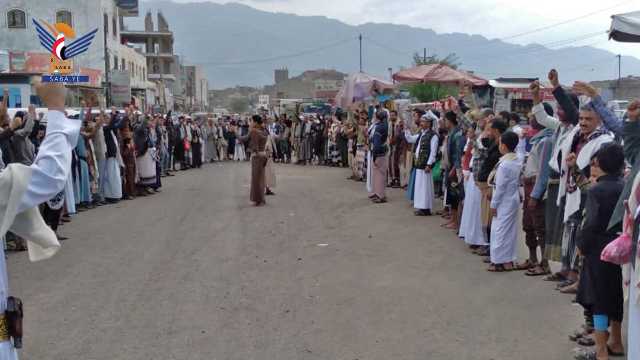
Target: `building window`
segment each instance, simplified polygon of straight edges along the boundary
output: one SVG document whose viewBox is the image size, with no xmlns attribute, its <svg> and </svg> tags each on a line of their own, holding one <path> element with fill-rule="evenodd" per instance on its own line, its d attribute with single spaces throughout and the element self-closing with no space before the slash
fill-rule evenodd
<svg viewBox="0 0 640 360">
<path fill-rule="evenodd" d="M 117 26 L 116 17 L 115 15 L 112 19 L 112 23 L 113 35 L 114 38 L 117 38 Z"/>
<path fill-rule="evenodd" d="M 109 32 L 109 19 L 108 14 L 104 13 L 103 16 L 103 29 L 105 40 Z"/>
<path fill-rule="evenodd" d="M 56 22 L 59 23 L 64 23 L 72 27 L 73 26 L 72 21 L 72 15 L 70 11 L 63 10 L 56 12 Z"/>
<path fill-rule="evenodd" d="M 24 11 L 18 9 L 14 9 L 7 12 L 7 23 L 9 28 L 26 28 L 26 15 Z"/>
<path fill-rule="evenodd" d="M 126 63 L 124 58 L 122 58 L 121 61 L 121 70 L 126 70 Z"/>
<path fill-rule="evenodd" d="M 118 70 L 119 64 L 118 57 L 116 56 L 114 56 L 114 70 Z"/>
</svg>

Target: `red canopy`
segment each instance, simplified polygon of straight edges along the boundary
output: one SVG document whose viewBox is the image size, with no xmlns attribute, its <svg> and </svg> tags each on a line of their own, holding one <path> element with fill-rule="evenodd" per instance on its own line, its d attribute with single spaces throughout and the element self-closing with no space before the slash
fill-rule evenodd
<svg viewBox="0 0 640 360">
<path fill-rule="evenodd" d="M 427 82 L 453 84 L 458 84 L 462 82 L 470 83 L 474 86 L 480 86 L 487 85 L 488 81 L 484 79 L 466 72 L 457 70 L 442 64 L 432 64 L 428 65 L 422 65 L 409 69 L 399 71 L 393 75 L 393 80 L 400 82 Z"/>
</svg>

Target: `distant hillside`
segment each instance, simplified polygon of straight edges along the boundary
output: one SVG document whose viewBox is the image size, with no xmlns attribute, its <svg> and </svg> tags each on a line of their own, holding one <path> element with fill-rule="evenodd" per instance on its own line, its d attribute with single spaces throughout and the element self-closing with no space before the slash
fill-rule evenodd
<svg viewBox="0 0 640 360">
<path fill-rule="evenodd" d="M 389 66 L 395 70 L 411 65 L 412 53 L 427 48 L 430 54 L 446 55 L 455 52 L 459 57 L 463 68 L 488 78 L 502 76 L 521 76 L 543 77 L 551 66 L 559 69 L 563 83 L 578 79 L 593 81 L 616 77 L 616 59 L 613 53 L 591 47 L 575 47 L 552 50 L 539 45 L 519 46 L 479 36 L 458 33 L 438 34 L 431 30 L 392 24 L 368 24 L 353 26 L 325 17 L 310 17 L 260 11 L 245 5 L 205 3 L 178 4 L 166 1 L 141 2 L 141 17 L 125 20 L 129 28 L 143 28 L 143 15 L 149 10 L 161 10 L 175 34 L 175 50 L 189 62 L 204 64 L 212 88 L 223 88 L 236 85 L 267 85 L 273 83 L 273 68 L 288 67 L 292 77 L 308 69 L 331 68 L 344 72 L 358 71 L 359 53 L 357 37 L 361 32 L 365 38 L 363 44 L 364 70 L 370 73 L 387 76 Z M 624 75 L 640 73 L 640 60 L 632 57 L 622 57 Z"/>
</svg>

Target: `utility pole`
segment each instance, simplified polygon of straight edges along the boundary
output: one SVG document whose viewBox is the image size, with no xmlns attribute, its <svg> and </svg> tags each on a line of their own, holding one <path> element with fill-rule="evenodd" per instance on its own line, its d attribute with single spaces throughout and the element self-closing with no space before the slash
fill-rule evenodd
<svg viewBox="0 0 640 360">
<path fill-rule="evenodd" d="M 359 67 L 361 73 L 363 71 L 362 58 L 362 41 L 363 37 L 361 33 L 358 38 L 359 40 L 359 50 L 360 54 L 359 59 Z"/>
<path fill-rule="evenodd" d="M 619 54 L 617 55 L 618 61 L 618 85 L 620 84 L 621 78 L 621 55 Z"/>
<path fill-rule="evenodd" d="M 423 55 L 423 63 L 426 64 L 427 60 L 427 49 L 426 47 L 422 50 L 424 50 Z"/>
</svg>

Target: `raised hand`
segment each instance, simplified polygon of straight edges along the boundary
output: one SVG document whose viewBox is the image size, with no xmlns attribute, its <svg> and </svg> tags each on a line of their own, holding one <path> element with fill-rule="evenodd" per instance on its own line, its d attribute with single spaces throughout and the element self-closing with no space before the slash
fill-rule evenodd
<svg viewBox="0 0 640 360">
<path fill-rule="evenodd" d="M 560 86 L 558 73 L 556 69 L 553 69 L 549 72 L 548 77 L 548 78 L 552 86 L 555 88 L 559 86 Z"/>
<path fill-rule="evenodd" d="M 19 128 L 23 123 L 24 122 L 22 118 L 20 117 L 13 117 L 15 118 L 11 121 L 10 128 L 11 130 L 15 130 Z"/>
<path fill-rule="evenodd" d="M 576 81 L 573 86 L 573 90 L 576 94 L 583 95 L 587 96 L 592 98 L 598 95 L 598 91 L 594 87 L 589 84 L 580 81 Z"/>
<path fill-rule="evenodd" d="M 539 104 L 541 101 L 540 88 L 540 84 L 538 80 L 535 80 L 535 81 L 531 83 L 529 87 L 532 94 L 534 104 Z"/>
<path fill-rule="evenodd" d="M 63 84 L 59 83 L 41 83 L 36 86 L 36 92 L 37 94 L 49 110 L 55 110 L 59 111 L 64 112 L 65 106 L 66 89 Z"/>
</svg>

